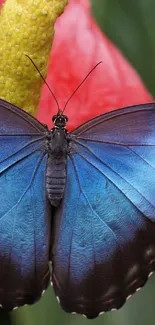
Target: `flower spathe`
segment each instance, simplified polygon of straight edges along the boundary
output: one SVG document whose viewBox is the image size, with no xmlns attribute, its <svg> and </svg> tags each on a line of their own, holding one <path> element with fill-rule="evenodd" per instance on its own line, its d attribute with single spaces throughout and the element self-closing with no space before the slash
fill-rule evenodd
<svg viewBox="0 0 155 325">
<path fill-rule="evenodd" d="M 67 126 L 70 130 L 91 118 L 95 116 L 114 109 L 126 106 L 148 102 L 153 100 L 151 96 L 145 87 L 137 73 L 121 53 L 108 39 L 98 26 L 91 14 L 90 1 L 86 0 L 69 0 L 69 3 L 61 17 L 57 21 L 55 27 L 55 35 L 51 53 L 47 81 L 49 85 L 54 92 L 62 110 L 70 96 L 86 75 L 98 61 L 103 61 L 92 74 L 73 97 L 66 108 L 65 112 L 68 116 L 69 120 Z M 44 85 L 40 105 L 38 117 L 41 121 L 47 124 L 50 128 L 52 124 L 51 116 L 57 112 L 57 106 L 46 85 Z"/>
</svg>

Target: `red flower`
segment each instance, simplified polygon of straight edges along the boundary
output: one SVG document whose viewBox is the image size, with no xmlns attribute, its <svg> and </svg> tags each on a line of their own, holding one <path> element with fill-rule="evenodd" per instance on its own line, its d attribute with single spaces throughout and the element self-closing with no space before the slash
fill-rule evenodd
<svg viewBox="0 0 155 325">
<path fill-rule="evenodd" d="M 69 129 L 76 127 L 85 121 L 95 116 L 114 109 L 130 105 L 152 101 L 151 97 L 137 74 L 120 52 L 116 48 L 107 38 L 99 28 L 92 17 L 90 11 L 90 6 L 88 0 L 70 0 L 68 5 L 65 10 L 64 14 L 57 20 L 54 44 L 53 44 L 47 79 L 48 83 L 55 94 L 61 109 L 63 108 L 67 100 L 89 71 L 96 63 L 102 60 L 103 62 L 90 76 L 87 80 L 73 97 L 69 103 L 65 111 L 69 118 Z M 47 124 L 51 127 L 51 116 L 57 112 L 57 107 L 52 96 L 46 86 L 44 85 L 38 117 L 41 121 Z"/>
<path fill-rule="evenodd" d="M 69 4 L 66 8 L 64 14 L 57 20 L 55 38 L 52 50 L 47 81 L 51 88 L 54 92 L 59 102 L 61 108 L 63 108 L 67 100 L 86 75 L 96 63 L 102 60 L 103 62 L 91 75 L 74 96 L 69 103 L 65 112 L 69 118 L 68 125 L 70 129 L 79 125 L 90 118 L 116 108 L 122 107 L 134 104 L 152 101 L 153 100 L 135 71 L 123 56 L 101 31 L 91 16 L 89 0 L 69 0 Z M 57 107 L 51 94 L 45 84 L 40 102 L 40 108 L 38 118 L 43 122 L 52 127 L 51 116 L 57 112 Z M 6 0 L 0 0 L 0 8 L 2 4 Z"/>
</svg>

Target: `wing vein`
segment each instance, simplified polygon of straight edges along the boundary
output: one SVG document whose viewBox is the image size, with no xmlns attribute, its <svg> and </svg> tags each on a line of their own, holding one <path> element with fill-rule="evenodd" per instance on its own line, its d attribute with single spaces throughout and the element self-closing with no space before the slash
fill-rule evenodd
<svg viewBox="0 0 155 325">
<path fill-rule="evenodd" d="M 81 185 L 78 173 L 74 159 L 71 155 L 70 158 L 72 162 L 72 166 L 73 165 L 76 176 L 77 179 L 82 193 L 86 200 L 89 206 L 91 211 L 92 211 L 92 214 L 96 216 L 109 230 L 111 232 L 115 239 L 118 244 L 119 248 L 120 246 L 119 242 L 117 238 L 117 237 L 110 226 L 103 220 L 101 218 L 94 210 L 90 202 L 89 201 L 89 200 L 83 190 Z M 85 159 L 84 156 L 83 158 Z"/>
<path fill-rule="evenodd" d="M 79 155 L 92 166 L 97 170 L 108 179 L 108 181 L 114 185 L 123 195 L 139 212 L 144 215 L 142 211 L 130 200 L 122 190 L 118 187 L 117 186 L 113 181 L 109 179 L 107 175 L 106 175 L 91 162 L 85 158 L 82 154 L 77 151 L 75 152 Z M 146 214 L 145 217 L 147 218 Z M 153 208 L 155 207 L 153 206 L 152 206 Z"/>
<path fill-rule="evenodd" d="M 12 104 L 4 101 L 5 105 L 2 103 L 3 110 L 4 109 L 5 109 L 12 112 L 15 115 L 19 116 L 22 120 L 26 121 L 26 123 L 28 123 L 34 127 L 40 134 L 42 134 L 41 130 L 36 125 L 36 121 L 38 125 L 43 128 L 43 124 L 39 122 L 40 121 L 34 119 L 30 114 L 16 106 Z M 3 100 L 0 100 L 1 103 L 2 101 Z M 7 103 L 7 106 L 5 106 L 6 104 Z"/>
<path fill-rule="evenodd" d="M 12 212 L 14 208 L 16 208 L 23 198 L 31 186 L 32 183 L 34 179 L 38 169 L 41 163 L 41 162 L 45 155 L 45 153 L 43 153 L 39 159 L 36 167 L 32 176 L 29 184 L 21 196 L 18 200 L 16 204 L 13 204 L 15 205 L 0 218 L 0 223 L 7 215 L 7 214 L 11 212 L 11 210 Z M 14 227 L 13 228 L 14 230 Z M 12 233 L 13 235 L 13 232 Z"/>
<path fill-rule="evenodd" d="M 77 139 L 85 141 L 93 142 L 98 143 L 115 145 L 126 146 L 124 147 L 133 146 L 155 146 L 155 144 L 147 143 L 143 143 L 139 144 L 135 143 L 125 143 L 114 141 L 101 140 L 97 139 L 98 140 L 91 138 L 84 137 L 78 136 L 80 137 L 72 137 L 72 141 L 79 143 L 80 143 Z"/>
<path fill-rule="evenodd" d="M 101 124 L 106 121 L 112 120 L 121 116 L 132 114 L 132 115 L 139 112 L 141 113 L 142 112 L 155 111 L 154 108 L 154 103 L 145 103 L 147 104 L 130 106 L 129 107 L 118 109 L 114 111 L 105 113 L 94 118 L 93 118 L 79 127 L 77 128 L 73 131 L 74 133 L 78 131 L 79 136 L 80 135 L 97 126 L 100 124 Z M 148 106 L 149 104 L 149 108 Z M 134 118 L 135 120 L 135 117 Z"/>
<path fill-rule="evenodd" d="M 38 139 L 35 139 L 31 141 L 26 144 L 16 151 L 12 153 L 12 154 L 0 161 L 0 164 L 4 162 L 5 161 L 6 161 L 15 155 L 23 151 L 23 149 L 27 148 L 28 147 L 32 144 L 38 142 Z M 40 140 L 44 139 L 44 138 L 44 136 L 39 139 Z M 40 146 L 41 145 L 37 146 L 40 147 Z"/>
<path fill-rule="evenodd" d="M 138 194 L 141 194 L 139 195 L 145 199 L 143 200 L 145 200 L 154 208 L 155 208 L 150 201 L 146 198 L 131 184 L 118 173 L 111 167 L 97 156 L 88 146 L 79 142 L 79 144 L 87 150 L 98 160 L 104 165 L 108 168 L 124 181 L 124 182 L 128 184 L 136 191 L 137 191 Z M 91 164 L 97 169 L 110 181 L 115 185 L 115 187 L 119 189 L 123 195 L 127 197 L 124 192 L 122 192 L 118 186 L 109 179 L 107 175 L 106 175 L 100 170 L 92 163 L 85 158 L 84 155 L 83 155 L 77 151 L 76 153 L 80 155 L 87 161 Z M 133 204 L 133 203 L 129 198 L 128 200 Z"/>
<path fill-rule="evenodd" d="M 14 162 L 10 165 L 9 165 L 0 171 L 0 175 L 1 174 L 4 172 L 6 172 L 6 170 L 14 165 L 15 165 L 20 161 L 27 157 L 32 155 L 32 154 L 38 150 L 40 150 L 41 152 L 42 146 L 39 145 L 39 146 L 29 153 L 23 157 L 22 157 Z"/>
<path fill-rule="evenodd" d="M 66 290 L 65 290 L 67 293 L 69 280 L 70 276 L 71 262 L 72 249 L 73 241 L 75 227 L 74 227 L 76 223 L 77 217 L 77 207 L 76 208 L 76 213 L 74 221 L 74 224 L 72 226 L 71 238 L 69 250 L 69 257 L 68 270 L 67 277 L 66 286 Z M 79 199 L 81 194 L 81 189 L 80 188 Z M 77 205 L 78 205 L 79 200 L 77 200 Z M 75 209 L 74 210 L 75 212 Z"/>
<path fill-rule="evenodd" d="M 41 138 L 46 136 L 44 133 L 44 136 L 40 135 L 37 133 L 9 133 L 11 134 L 0 133 L 0 138 L 1 136 L 4 137 L 9 137 L 14 136 L 12 137 L 21 136 L 19 137 L 24 136 L 37 136 L 39 141 L 40 138 L 41 139 L 43 139 Z"/>
<path fill-rule="evenodd" d="M 37 259 L 36 244 L 36 233 L 35 220 L 34 207 L 32 198 L 33 196 L 33 188 L 31 188 L 32 195 L 31 196 L 32 210 L 33 220 L 34 226 L 33 224 L 34 236 L 34 277 L 37 283 Z"/>
<path fill-rule="evenodd" d="M 154 170 L 155 170 L 155 167 L 154 167 L 148 162 L 140 155 L 134 150 L 130 147 L 126 147 L 131 151 L 143 161 L 150 167 Z"/>
</svg>

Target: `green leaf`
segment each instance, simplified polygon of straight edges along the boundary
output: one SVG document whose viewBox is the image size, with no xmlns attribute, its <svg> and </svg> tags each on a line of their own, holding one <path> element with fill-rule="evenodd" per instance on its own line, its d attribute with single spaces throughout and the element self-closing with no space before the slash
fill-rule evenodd
<svg viewBox="0 0 155 325">
<path fill-rule="evenodd" d="M 121 0 L 118 1 L 114 0 L 91 0 L 94 14 L 99 24 L 104 31 L 113 42 L 121 49 L 125 56 L 132 64 L 137 71 L 138 71 L 146 85 L 153 95 L 155 95 L 155 21 L 154 17 L 155 9 L 155 0 L 135 0 L 137 1 Z"/>
</svg>

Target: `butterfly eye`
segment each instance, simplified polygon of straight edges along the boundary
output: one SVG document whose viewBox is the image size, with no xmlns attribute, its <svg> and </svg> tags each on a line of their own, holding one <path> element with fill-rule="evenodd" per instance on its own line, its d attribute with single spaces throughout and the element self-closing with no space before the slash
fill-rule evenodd
<svg viewBox="0 0 155 325">
<path fill-rule="evenodd" d="M 52 117 L 52 121 L 55 122 L 57 118 L 57 115 L 55 115 Z"/>
</svg>

